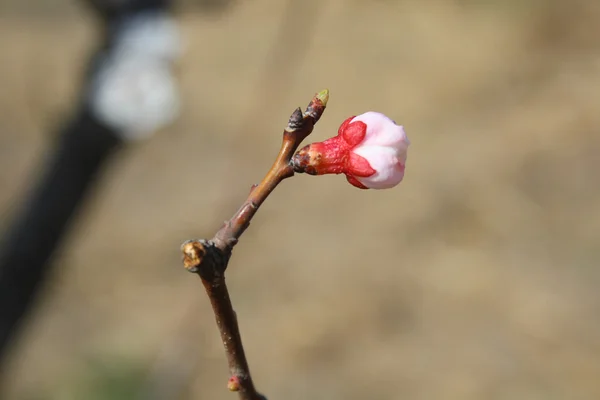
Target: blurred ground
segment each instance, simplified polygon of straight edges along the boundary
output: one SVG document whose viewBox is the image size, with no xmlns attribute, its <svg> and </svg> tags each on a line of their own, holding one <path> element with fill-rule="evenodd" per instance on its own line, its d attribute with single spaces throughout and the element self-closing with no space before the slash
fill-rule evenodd
<svg viewBox="0 0 600 400">
<path fill-rule="evenodd" d="M 600 399 L 600 246 L 600 184 L 600 111 L 600 3 L 589 1 L 306 1 L 297 6 L 299 22 L 291 29 L 280 30 L 288 2 L 257 0 L 236 3 L 222 15 L 205 16 L 186 4 L 178 13 L 188 46 L 180 67 L 185 107 L 180 120 L 167 131 L 118 155 L 56 260 L 61 266 L 13 356 L 9 399 L 46 399 L 119 398 L 89 394 L 108 369 L 113 389 L 124 375 L 144 376 L 165 348 L 177 347 L 184 354 L 178 365 L 195 363 L 191 378 L 183 385 L 181 399 L 233 399 L 226 389 L 227 367 L 210 308 L 199 282 L 180 267 L 179 244 L 186 239 L 211 236 L 270 166 L 289 113 L 323 87 L 332 90 L 329 106 L 311 139 L 331 137 L 345 117 L 376 109 L 404 124 L 412 143 L 404 182 L 393 191 L 358 191 L 339 177 L 298 177 L 286 182 L 268 199 L 235 251 L 228 277 L 255 382 L 272 399 L 559 399 Z M 95 36 L 92 18 L 74 2 L 61 2 L 61 12 L 28 13 L 4 0 L 0 28 L 0 207 L 3 226 L 26 190 L 52 139 L 48 129 L 74 101 L 77 74 Z M 282 34 L 289 38 L 286 54 L 271 54 Z M 267 100 L 270 108 L 257 113 L 256 103 Z"/>
</svg>

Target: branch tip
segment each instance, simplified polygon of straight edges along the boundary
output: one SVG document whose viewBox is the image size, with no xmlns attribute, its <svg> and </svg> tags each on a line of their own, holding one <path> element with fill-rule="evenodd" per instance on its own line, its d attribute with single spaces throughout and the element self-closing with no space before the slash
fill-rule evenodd
<svg viewBox="0 0 600 400">
<path fill-rule="evenodd" d="M 294 132 L 298 130 L 302 127 L 304 121 L 303 120 L 303 115 L 302 111 L 300 107 L 298 107 L 291 115 L 287 126 L 286 131 L 290 132 Z"/>
<path fill-rule="evenodd" d="M 329 89 L 325 89 L 315 94 L 313 98 L 307 107 L 306 112 L 305 110 L 305 115 L 311 117 L 315 124 L 319 120 L 323 113 L 326 107 L 327 103 L 329 99 Z"/>
<path fill-rule="evenodd" d="M 324 89 L 316 94 L 315 97 L 316 98 L 321 101 L 321 102 L 323 105 L 323 107 L 326 107 L 329 99 L 329 91 L 328 89 Z"/>
</svg>

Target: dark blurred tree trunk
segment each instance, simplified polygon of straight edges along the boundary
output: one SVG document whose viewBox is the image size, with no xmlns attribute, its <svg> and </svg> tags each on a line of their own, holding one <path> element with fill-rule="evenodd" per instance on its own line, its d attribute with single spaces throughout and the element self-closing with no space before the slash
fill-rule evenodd
<svg viewBox="0 0 600 400">
<path fill-rule="evenodd" d="M 20 321 L 31 307 L 45 278 L 51 271 L 51 256 L 59 245 L 72 219 L 95 180 L 96 175 L 110 154 L 118 147 L 120 140 L 116 134 L 84 110 L 71 122 L 65 127 L 42 177 L 12 227 L 7 233 L 7 240 L 0 255 L 0 360 L 5 353 L 12 337 L 17 330 Z"/>
</svg>

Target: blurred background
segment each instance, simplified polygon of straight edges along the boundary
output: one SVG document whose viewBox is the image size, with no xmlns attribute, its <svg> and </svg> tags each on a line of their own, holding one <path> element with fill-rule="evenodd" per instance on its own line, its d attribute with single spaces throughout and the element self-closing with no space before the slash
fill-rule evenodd
<svg viewBox="0 0 600 400">
<path fill-rule="evenodd" d="M 597 181 L 600 168 L 600 3 L 584 0 L 458 1 L 445 0 L 197 1 L 177 1 L 172 9 L 185 46 L 175 71 L 181 104 L 178 118 L 151 138 L 126 144 L 111 156 L 52 259 L 53 269 L 6 356 L 2 398 L 13 400 L 126 399 L 230 399 L 226 361 L 210 306 L 199 280 L 181 267 L 179 247 L 185 239 L 211 237 L 271 165 L 290 113 L 324 87 L 331 90 L 330 104 L 309 141 L 331 137 L 345 118 L 370 110 L 381 111 L 405 126 L 411 144 L 404 183 L 390 191 L 359 191 L 338 176 L 298 176 L 283 183 L 266 202 L 236 248 L 227 275 L 252 373 L 258 389 L 272 399 L 557 399 L 600 399 L 600 186 Z M 0 5 L 0 232 L 6 233 L 39 177 L 57 139 L 51 130 L 77 108 L 82 73 L 101 37 L 99 20 L 88 6 L 74 0 L 1 0 Z"/>
</svg>

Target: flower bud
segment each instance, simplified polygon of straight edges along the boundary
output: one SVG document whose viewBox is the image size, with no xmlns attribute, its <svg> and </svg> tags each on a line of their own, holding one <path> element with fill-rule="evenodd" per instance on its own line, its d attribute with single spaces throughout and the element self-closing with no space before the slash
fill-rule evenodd
<svg viewBox="0 0 600 400">
<path fill-rule="evenodd" d="M 292 161 L 295 170 L 313 175 L 334 174 L 345 174 L 349 183 L 361 189 L 384 189 L 394 187 L 403 180 L 408 147 L 410 143 L 403 128 L 383 114 L 375 112 L 368 112 L 361 115 L 346 119 L 339 128 L 338 135 L 322 142 L 317 142 L 306 146 L 296 153 Z"/>
<path fill-rule="evenodd" d="M 236 376 L 231 376 L 228 381 L 228 385 L 227 386 L 229 391 L 236 392 L 240 390 L 240 381 L 238 377 Z"/>
</svg>

